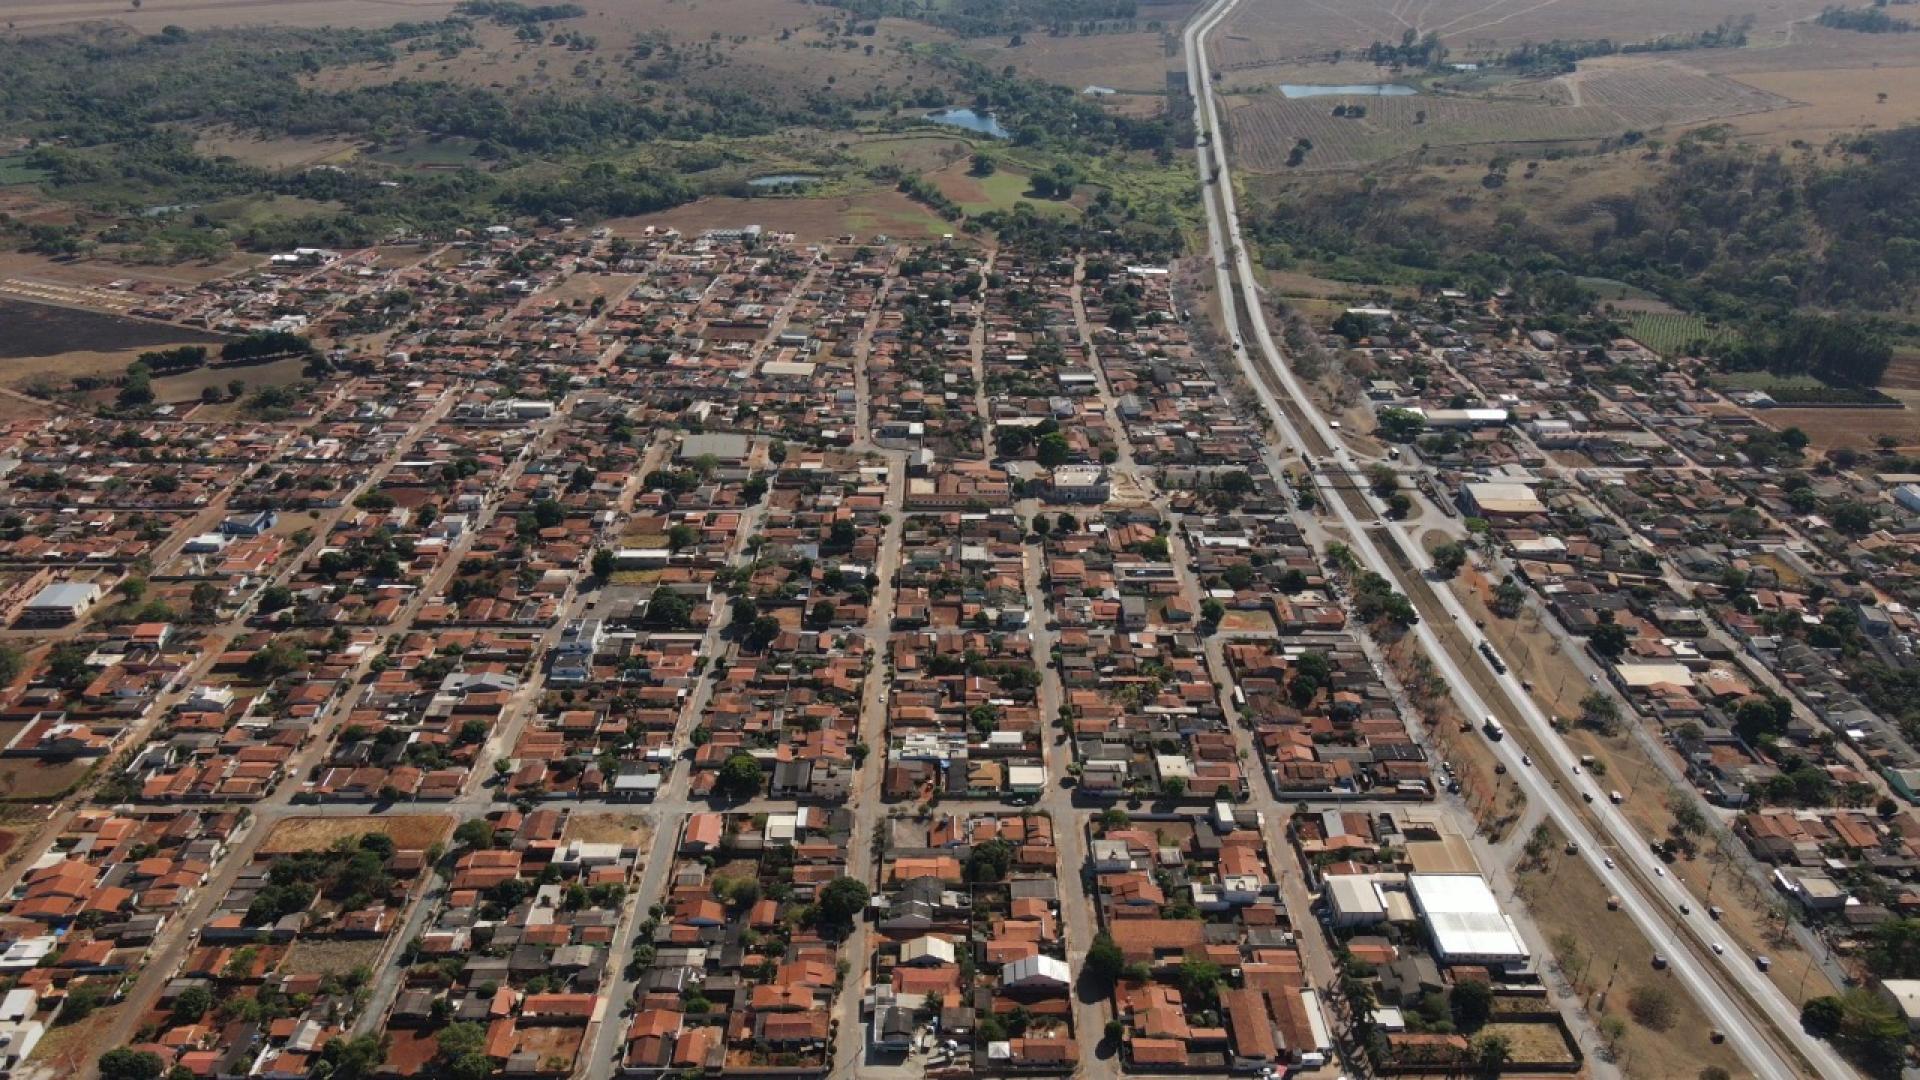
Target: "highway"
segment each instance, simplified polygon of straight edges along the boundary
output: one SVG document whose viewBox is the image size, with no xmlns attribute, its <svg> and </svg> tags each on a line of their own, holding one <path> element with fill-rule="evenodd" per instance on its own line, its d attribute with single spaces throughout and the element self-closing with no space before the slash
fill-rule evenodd
<svg viewBox="0 0 1920 1080">
<path fill-rule="evenodd" d="M 1706 906 L 1670 875 L 1634 827 L 1588 776 L 1571 774 L 1577 760 L 1512 674 L 1500 675 L 1498 710 L 1480 698 L 1429 620 L 1421 620 L 1411 631 L 1444 675 L 1462 716 L 1473 718 L 1502 714 L 1520 719 L 1544 754 L 1570 782 L 1565 787 L 1522 761 L 1523 752 L 1512 739 L 1490 744 L 1513 778 L 1579 850 L 1637 926 L 1756 1076 L 1780 1080 L 1803 1074 L 1783 1048 L 1801 1057 L 1816 1076 L 1836 1080 L 1857 1075 L 1827 1044 L 1801 1031 L 1796 1007 L 1738 947 L 1716 957 L 1707 945 L 1723 938 L 1705 912 Z M 1254 265 L 1242 236 L 1205 45 L 1205 37 L 1230 14 L 1240 0 L 1216 0 L 1186 27 L 1183 39 L 1189 90 L 1195 101 L 1196 163 L 1204 197 L 1217 290 L 1234 356 L 1281 436 L 1312 463 L 1306 434 L 1331 451 L 1333 469 L 1356 471 L 1361 467 L 1321 417 L 1273 341 L 1260 300 Z M 1323 501 L 1345 527 L 1349 545 L 1361 564 L 1391 581 L 1400 580 L 1393 563 L 1383 556 L 1368 528 L 1384 529 L 1412 561 L 1415 573 L 1428 569 L 1426 555 L 1415 541 L 1385 521 L 1375 501 L 1366 522 L 1336 493 Z M 1435 588 L 1432 593 L 1460 632 L 1474 624 L 1450 593 Z M 1269 377 L 1278 382 L 1309 429 L 1304 434 L 1269 388 Z M 1602 830 L 1597 834 L 1582 815 L 1576 785 L 1596 796 L 1589 806 Z M 1252 338 L 1243 342 L 1239 329 L 1245 323 Z M 1602 861 L 1609 845 L 1616 858 Z M 1241 300 L 1234 297 L 1236 272 Z M 1693 914 L 1680 914 L 1684 902 Z"/>
</svg>

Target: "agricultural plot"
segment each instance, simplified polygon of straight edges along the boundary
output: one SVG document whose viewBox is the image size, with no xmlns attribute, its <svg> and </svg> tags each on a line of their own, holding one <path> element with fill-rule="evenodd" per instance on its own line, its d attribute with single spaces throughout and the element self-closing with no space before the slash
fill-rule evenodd
<svg viewBox="0 0 1920 1080">
<path fill-rule="evenodd" d="M 1754 5 L 1737 0 L 1615 0 L 1602 4 L 1541 3 L 1537 0 L 1425 0 L 1417 5 L 1385 0 L 1353 0 L 1343 3 L 1241 5 L 1217 35 L 1214 50 L 1221 66 L 1228 68 L 1303 59 L 1325 59 L 1340 49 L 1351 55 L 1375 41 L 1398 42 L 1405 31 L 1438 34 L 1456 61 L 1480 59 L 1503 53 L 1523 42 L 1606 38 L 1622 42 L 1646 41 L 1666 35 L 1697 33 L 1754 11 Z M 1786 0 L 1769 8 L 1764 18 L 1770 23 L 1811 19 L 1829 0 Z"/>
<path fill-rule="evenodd" d="M 1244 99 L 1229 111 L 1235 148 L 1250 169 L 1272 172 L 1295 169 L 1323 171 L 1366 165 L 1425 148 L 1583 141 L 1781 107 L 1786 99 L 1728 79 L 1700 74 L 1669 63 L 1653 62 L 1605 69 L 1576 77 L 1558 92 L 1533 102 L 1505 98 L 1420 95 L 1392 97 L 1326 97 L 1287 99 L 1275 93 Z M 1299 166 L 1287 165 L 1288 154 L 1301 137 L 1313 145 Z M 1363 117 L 1335 116 L 1332 111 L 1338 106 L 1365 106 Z"/>
<path fill-rule="evenodd" d="M 1633 315 L 1627 324 L 1630 335 L 1642 344 L 1666 357 L 1682 356 L 1694 342 L 1704 342 L 1710 345 L 1725 339 L 1731 333 L 1726 328 L 1710 324 L 1700 316 L 1676 312 L 1661 313 L 1640 313 Z"/>
</svg>

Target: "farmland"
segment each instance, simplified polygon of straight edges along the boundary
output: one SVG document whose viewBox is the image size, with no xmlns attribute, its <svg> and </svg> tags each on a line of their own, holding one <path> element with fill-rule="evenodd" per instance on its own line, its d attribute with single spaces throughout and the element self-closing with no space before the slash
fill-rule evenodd
<svg viewBox="0 0 1920 1080">
<path fill-rule="evenodd" d="M 1661 36 L 1706 31 L 1727 19 L 1753 13 L 1753 5 L 1734 0 L 1691 0 L 1682 4 L 1654 0 L 1618 0 L 1604 4 L 1564 4 L 1522 0 L 1432 0 L 1415 6 L 1381 2 L 1358 4 L 1280 3 L 1243 5 L 1226 23 L 1217 52 L 1220 64 L 1231 69 L 1283 62 L 1324 61 L 1339 49 L 1357 53 L 1375 41 L 1398 41 L 1405 30 L 1439 34 L 1455 60 L 1485 59 L 1524 42 L 1607 38 L 1619 42 L 1647 41 Z M 1786 0 L 1769 8 L 1750 36 L 1763 41 L 1784 23 L 1817 15 L 1825 0 Z"/>
<path fill-rule="evenodd" d="M 1630 334 L 1642 344 L 1667 357 L 1682 355 L 1696 342 L 1704 342 L 1710 345 L 1727 338 L 1729 332 L 1726 328 L 1714 325 L 1699 316 L 1675 312 L 1641 312 L 1633 315 L 1627 323 Z"/>
<path fill-rule="evenodd" d="M 1534 102 L 1504 97 L 1419 94 L 1393 97 L 1323 97 L 1288 99 L 1276 93 L 1243 96 L 1234 101 L 1229 115 L 1236 153 L 1255 171 L 1276 172 L 1290 169 L 1287 158 L 1297 139 L 1309 139 L 1313 147 L 1298 168 L 1304 171 L 1338 170 L 1373 164 L 1405 154 L 1456 147 L 1583 142 L 1781 107 L 1787 100 L 1728 78 L 1704 75 L 1662 60 L 1610 65 L 1563 81 L 1537 84 Z M 1334 116 L 1333 109 L 1343 105 L 1364 105 L 1364 117 Z"/>
</svg>

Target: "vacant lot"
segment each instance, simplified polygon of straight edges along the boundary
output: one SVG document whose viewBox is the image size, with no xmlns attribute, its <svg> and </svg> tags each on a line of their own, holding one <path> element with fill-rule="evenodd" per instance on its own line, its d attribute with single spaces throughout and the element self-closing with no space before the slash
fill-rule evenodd
<svg viewBox="0 0 1920 1080">
<path fill-rule="evenodd" d="M 1056 37 L 1037 33 L 1024 36 L 1021 46 L 1007 47 L 1004 38 L 997 43 L 973 42 L 968 50 L 995 68 L 1011 65 L 1021 74 L 1083 90 L 1091 86 L 1135 93 L 1159 93 L 1165 91 L 1168 68 L 1179 69 L 1178 36 L 1172 32 L 1142 31 L 1137 32 L 1063 36 Z"/>
<path fill-rule="evenodd" d="M 63 762 L 48 762 L 14 759 L 0 762 L 0 799 L 16 802 L 33 802 L 51 799 L 63 795 L 84 779 L 93 765 L 93 759 L 76 759 Z"/>
<path fill-rule="evenodd" d="M 316 817 L 292 818 L 279 823 L 262 843 L 259 852 L 265 855 L 324 850 L 337 841 L 356 837 L 369 832 L 378 832 L 391 838 L 398 849 L 421 850 L 448 839 L 454 820 L 446 815 L 421 814 L 373 817 L 324 818 Z"/>
<path fill-rule="evenodd" d="M 617 843 L 643 848 L 651 841 L 652 830 L 643 817 L 629 814 L 597 814 L 577 813 L 569 816 L 565 828 L 563 838 L 567 842 L 576 841 L 591 843 Z"/>
<path fill-rule="evenodd" d="M 279 969 L 288 974 L 344 975 L 358 968 L 373 968 L 377 963 L 385 945 L 384 939 L 346 940 L 301 939 L 294 940 Z"/>
<path fill-rule="evenodd" d="M 0 337 L 0 360 L 51 357 L 74 351 L 109 351 L 140 347 L 150 348 L 190 343 L 212 344 L 226 340 L 217 335 L 164 324 L 20 300 L 0 297 L 0 325 L 7 329 Z"/>
</svg>

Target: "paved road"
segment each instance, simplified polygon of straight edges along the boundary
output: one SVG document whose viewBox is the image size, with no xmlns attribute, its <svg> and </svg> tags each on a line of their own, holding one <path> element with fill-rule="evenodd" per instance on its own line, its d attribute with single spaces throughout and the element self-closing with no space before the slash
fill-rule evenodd
<svg viewBox="0 0 1920 1080">
<path fill-rule="evenodd" d="M 1557 788 L 1539 770 L 1523 766 L 1514 741 L 1502 741 L 1493 747 L 1530 798 L 1544 805 L 1560 831 L 1580 843 L 1596 874 L 1623 899 L 1623 908 L 1670 963 L 1749 1067 L 1767 1080 L 1783 1080 L 1798 1073 L 1771 1044 L 1777 1040 L 1806 1058 L 1818 1076 L 1837 1078 L 1855 1075 L 1830 1046 L 1799 1031 L 1797 1009 L 1745 956 L 1729 955 L 1710 968 L 1700 947 L 1712 934 L 1702 913 L 1689 917 L 1685 938 L 1667 920 L 1683 899 L 1699 906 L 1654 858 L 1623 814 L 1601 797 L 1596 804 L 1598 822 L 1635 873 L 1598 863 L 1601 845 L 1571 798 L 1572 786 Z M 1355 459 L 1321 419 L 1272 338 L 1260 300 L 1255 269 L 1242 238 L 1228 163 L 1219 144 L 1220 126 L 1204 38 L 1231 12 L 1240 0 L 1219 0 L 1189 24 L 1184 36 L 1190 90 L 1196 101 L 1196 129 L 1208 138 L 1195 152 L 1208 218 L 1210 252 L 1230 335 L 1239 325 L 1234 296 L 1235 272 L 1253 342 L 1234 341 L 1234 353 L 1281 434 L 1304 452 L 1303 436 L 1267 387 L 1266 374 L 1277 379 L 1340 468 L 1355 469 Z M 1510 674 L 1499 681 L 1504 713 L 1521 716 L 1556 767 L 1569 771 L 1576 760 Z M 1444 673 L 1465 716 L 1493 715 L 1428 622 L 1413 627 L 1418 640 Z M 1344 499 L 1327 500 L 1350 534 L 1348 542 L 1364 565 L 1392 580 L 1398 576 Z M 1460 625 L 1471 625 L 1449 594 L 1434 592 Z M 1419 572 L 1427 569 L 1420 546 L 1405 544 Z"/>
</svg>

